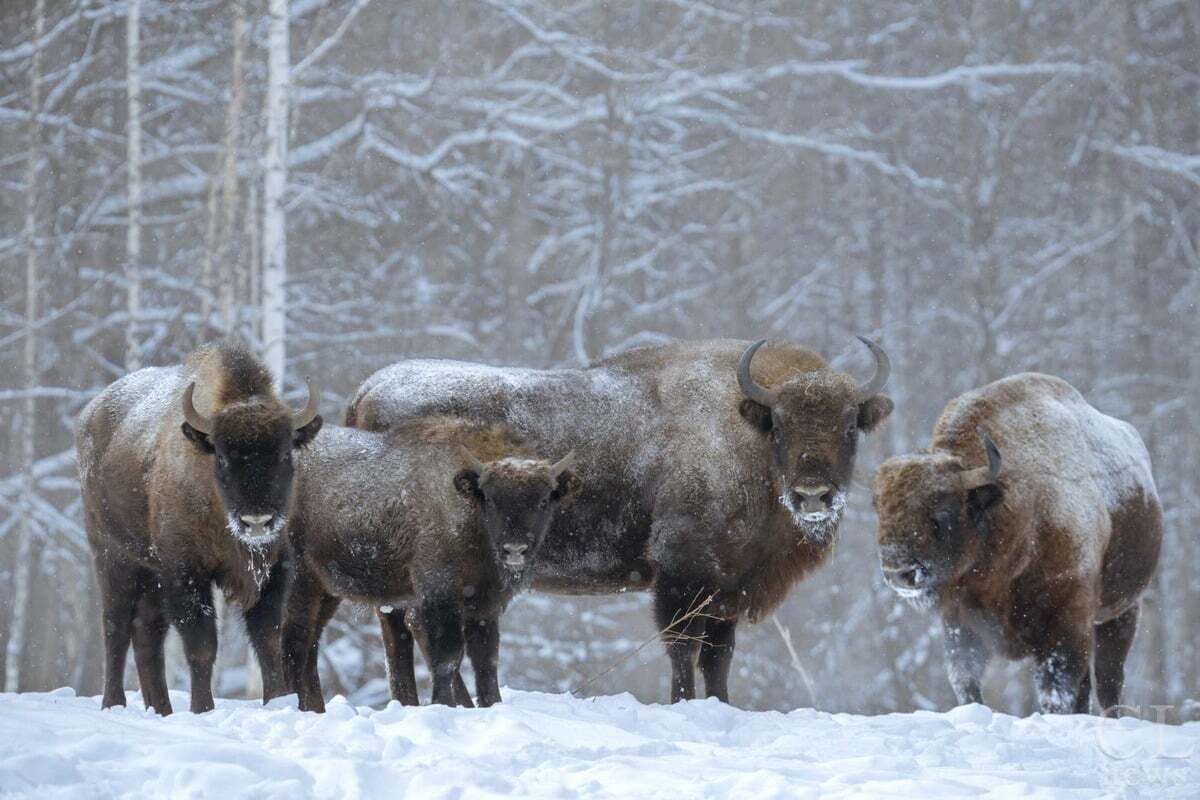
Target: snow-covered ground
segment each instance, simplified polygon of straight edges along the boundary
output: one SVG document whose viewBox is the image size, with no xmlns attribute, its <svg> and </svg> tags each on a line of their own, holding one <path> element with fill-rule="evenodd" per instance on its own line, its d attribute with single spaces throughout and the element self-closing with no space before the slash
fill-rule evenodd
<svg viewBox="0 0 1200 800">
<path fill-rule="evenodd" d="M 325 716 L 296 711 L 293 698 L 279 699 L 266 708 L 252 701 L 220 700 L 215 711 L 197 716 L 183 711 L 163 720 L 137 707 L 100 711 L 98 698 L 78 698 L 68 689 L 46 694 L 0 695 L 0 797 L 150 797 L 277 798 L 576 797 L 864 797 L 1200 797 L 1200 722 L 1174 727 L 1131 719 L 1101 721 L 1084 716 L 1015 718 L 970 705 L 945 713 L 922 712 L 869 717 L 801 710 L 788 713 L 742 711 L 710 700 L 667 706 L 645 706 L 626 694 L 588 699 L 508 690 L 503 705 L 484 710 L 389 706 L 379 711 L 333 699 Z M 175 708 L 187 708 L 186 693 L 171 693 Z"/>
</svg>

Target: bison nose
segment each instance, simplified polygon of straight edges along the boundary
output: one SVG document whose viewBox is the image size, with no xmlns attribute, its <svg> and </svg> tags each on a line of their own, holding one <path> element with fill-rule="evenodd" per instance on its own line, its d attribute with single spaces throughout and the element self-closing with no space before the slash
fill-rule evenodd
<svg viewBox="0 0 1200 800">
<path fill-rule="evenodd" d="M 811 485 L 797 485 L 792 488 L 793 505 L 804 513 L 822 513 L 828 511 L 833 501 L 833 487 L 827 484 Z"/>
<path fill-rule="evenodd" d="M 252 527 L 265 527 L 273 518 L 274 514 L 260 514 L 258 515 L 244 514 L 239 517 L 242 522 Z"/>
<path fill-rule="evenodd" d="M 523 555 L 528 549 L 528 544 L 516 544 L 510 543 L 504 545 L 504 549 L 509 555 L 519 556 Z"/>
</svg>

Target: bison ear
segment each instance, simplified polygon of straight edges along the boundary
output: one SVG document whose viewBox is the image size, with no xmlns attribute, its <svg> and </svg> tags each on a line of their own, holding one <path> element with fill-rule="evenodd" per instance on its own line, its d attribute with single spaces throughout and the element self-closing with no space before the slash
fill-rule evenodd
<svg viewBox="0 0 1200 800">
<path fill-rule="evenodd" d="M 209 439 L 208 435 L 198 430 L 185 421 L 181 427 L 182 432 L 186 438 L 192 442 L 201 452 L 208 454 L 213 453 L 215 449 Z"/>
<path fill-rule="evenodd" d="M 460 471 L 455 475 L 453 481 L 455 489 L 461 494 L 469 499 L 476 500 L 482 500 L 483 495 L 479 485 L 479 475 L 473 470 L 468 468 Z"/>
<path fill-rule="evenodd" d="M 967 494 L 967 508 L 971 523 L 981 534 L 986 534 L 988 530 L 988 516 L 987 512 L 1002 501 L 1004 497 L 1004 490 L 997 483 L 989 483 L 971 490 Z"/>
<path fill-rule="evenodd" d="M 562 501 L 570 498 L 578 492 L 582 485 L 580 478 L 572 470 L 565 470 L 558 476 L 556 488 L 552 492 L 551 496 L 554 501 Z"/>
<path fill-rule="evenodd" d="M 308 423 L 302 427 L 295 430 L 293 436 L 293 444 L 294 448 L 299 448 L 309 444 L 321 429 L 323 424 L 323 416 L 317 415 Z"/>
<path fill-rule="evenodd" d="M 894 407 L 893 401 L 885 395 L 877 394 L 859 404 L 857 423 L 860 430 L 870 433 L 890 415 Z"/>
<path fill-rule="evenodd" d="M 743 398 L 739 405 L 739 414 L 763 434 L 769 433 L 773 424 L 771 411 L 769 407 L 748 398 Z"/>
</svg>

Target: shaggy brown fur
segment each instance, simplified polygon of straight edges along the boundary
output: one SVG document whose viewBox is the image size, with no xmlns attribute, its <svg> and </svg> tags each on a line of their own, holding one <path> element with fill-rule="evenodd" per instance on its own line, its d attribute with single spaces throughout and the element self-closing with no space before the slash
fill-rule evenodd
<svg viewBox="0 0 1200 800">
<path fill-rule="evenodd" d="M 262 668 L 266 698 L 283 692 L 277 645 L 282 595 L 281 541 L 265 536 L 247 544 L 242 515 L 270 515 L 278 531 L 291 500 L 291 450 L 309 440 L 321 427 L 320 417 L 293 433 L 291 411 L 274 396 L 268 371 L 241 345 L 226 343 L 201 348 L 181 367 L 142 369 L 114 383 L 87 405 L 77 420 L 76 437 L 87 534 L 93 552 L 102 599 L 106 660 L 104 706 L 125 705 L 123 678 L 125 656 L 132 638 L 140 683 L 146 704 L 162 714 L 171 713 L 161 647 L 169 622 L 180 630 L 192 675 L 192 711 L 212 709 L 211 672 L 216 653 L 216 630 L 211 587 L 214 582 L 243 609 L 248 632 Z M 212 434 L 203 434 L 184 421 L 181 396 L 194 380 L 196 411 L 212 420 Z"/>
<path fill-rule="evenodd" d="M 1047 712 L 1086 712 L 1089 707 L 1094 659 L 1097 699 L 1105 710 L 1118 704 L 1123 683 L 1123 664 L 1137 626 L 1138 602 L 1156 567 L 1161 539 L 1161 511 L 1144 446 L 1131 426 L 1095 411 L 1070 384 L 1048 375 L 1022 374 L 993 383 L 951 401 L 938 421 L 930 451 L 891 459 L 879 468 L 875 490 L 882 567 L 892 587 L 916 605 L 937 605 L 943 618 L 949 676 L 959 702 L 982 702 L 980 680 L 991 653 L 1013 658 L 1034 657 L 1040 707 Z M 992 439 L 1000 458 L 999 477 L 992 477 L 979 430 Z"/>
<path fill-rule="evenodd" d="M 695 696 L 695 665 L 699 664 L 708 694 L 726 701 L 736 626 L 741 618 L 759 621 L 781 602 L 795 582 L 822 563 L 832 550 L 861 432 L 874 430 L 890 413 L 893 403 L 876 388 L 869 397 L 852 377 L 832 370 L 815 352 L 794 344 L 774 341 L 755 353 L 750 374 L 772 399 L 762 403 L 738 388 L 737 367 L 750 342 L 718 340 L 675 343 L 633 350 L 582 370 L 531 370 L 442 361 L 409 360 L 380 371 L 363 383 L 346 418 L 363 429 L 384 431 L 429 414 L 451 414 L 470 419 L 508 424 L 536 450 L 553 453 L 578 450 L 583 487 L 576 502 L 558 514 L 535 566 L 534 588 L 575 595 L 646 589 L 653 591 L 656 625 L 662 630 L 703 598 L 715 600 L 666 643 L 672 666 L 672 701 Z M 800 487 L 822 487 L 806 505 L 822 504 L 815 512 L 796 498 Z"/>
<path fill-rule="evenodd" d="M 343 598 L 379 608 L 393 697 L 405 704 L 416 704 L 412 641 L 404 610 L 411 607 L 434 678 L 433 702 L 471 704 L 458 673 L 464 645 L 474 664 L 480 705 L 498 702 L 499 617 L 512 596 L 526 585 L 539 547 L 555 511 L 579 484 L 574 475 L 532 455 L 501 425 L 437 417 L 408 422 L 387 433 L 371 433 L 348 428 L 329 428 L 301 466 L 299 498 L 287 530 L 296 568 L 288 595 L 283 645 L 286 680 L 299 693 L 301 709 L 324 710 L 316 657 L 321 631 Z"/>
</svg>

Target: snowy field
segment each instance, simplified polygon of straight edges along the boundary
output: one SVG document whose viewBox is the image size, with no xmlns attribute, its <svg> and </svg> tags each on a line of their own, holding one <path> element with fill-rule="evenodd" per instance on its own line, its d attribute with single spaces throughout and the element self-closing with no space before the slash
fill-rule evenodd
<svg viewBox="0 0 1200 800">
<path fill-rule="evenodd" d="M 134 707 L 101 712 L 98 698 L 79 698 L 66 688 L 50 694 L 0 695 L 0 797 L 157 797 L 269 798 L 646 797 L 982 797 L 1196 797 L 1200 791 L 1200 722 L 1172 728 L 1132 719 L 1102 721 L 1084 716 L 1015 718 L 970 705 L 945 713 L 922 712 L 868 717 L 800 710 L 789 713 L 743 711 L 712 701 L 648 707 L 625 695 L 588 699 L 508 690 L 503 705 L 484 710 L 389 706 L 379 711 L 335 699 L 324 716 L 296 711 L 293 698 L 281 698 L 266 709 L 251 701 L 219 700 L 216 711 L 198 716 L 181 711 L 164 720 Z M 187 706 L 186 694 L 172 692 L 175 708 Z"/>
</svg>

